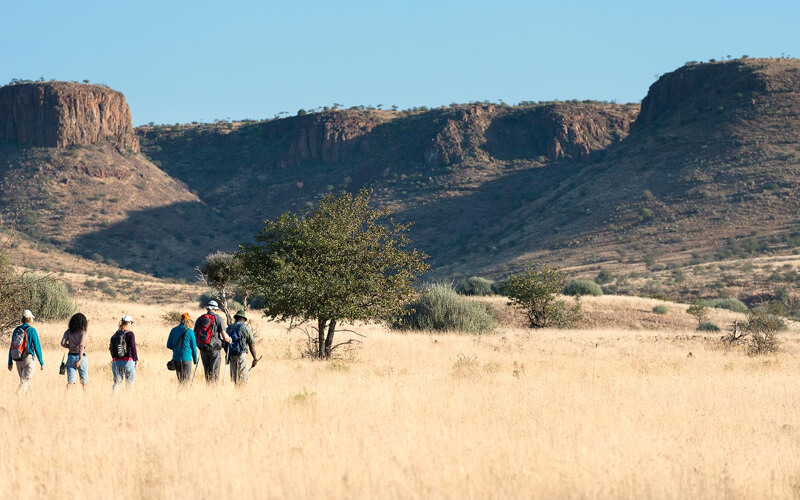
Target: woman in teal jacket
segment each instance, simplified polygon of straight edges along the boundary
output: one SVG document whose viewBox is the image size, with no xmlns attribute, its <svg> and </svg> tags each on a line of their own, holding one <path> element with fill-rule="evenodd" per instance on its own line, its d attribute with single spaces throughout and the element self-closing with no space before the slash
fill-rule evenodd
<svg viewBox="0 0 800 500">
<path fill-rule="evenodd" d="M 195 335 L 191 327 L 193 323 L 188 313 L 184 313 L 181 317 L 181 324 L 173 328 L 170 332 L 167 342 L 167 348 L 172 349 L 173 353 L 173 361 L 176 368 L 176 372 L 179 383 L 184 384 L 188 383 L 191 379 L 192 369 L 192 364 L 197 365 L 198 361 L 196 340 Z"/>
</svg>

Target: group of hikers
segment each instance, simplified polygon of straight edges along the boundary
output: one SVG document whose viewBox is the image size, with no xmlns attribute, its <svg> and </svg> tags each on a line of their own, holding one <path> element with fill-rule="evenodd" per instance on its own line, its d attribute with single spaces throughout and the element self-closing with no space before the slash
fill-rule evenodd
<svg viewBox="0 0 800 500">
<path fill-rule="evenodd" d="M 206 312 L 193 322 L 188 312 L 182 314 L 178 325 L 171 329 L 165 346 L 172 351 L 172 358 L 167 364 L 167 369 L 175 371 L 179 384 L 183 386 L 192 384 L 198 365 L 198 349 L 202 361 L 205 379 L 208 384 L 218 383 L 222 361 L 221 352 L 225 351 L 232 381 L 239 387 L 246 385 L 249 378 L 249 370 L 257 365 L 258 361 L 253 334 L 247 325 L 248 319 L 245 311 L 240 310 L 235 313 L 233 323 L 224 328 L 222 318 L 216 312 L 219 308 L 218 303 L 212 300 L 207 303 Z M 8 359 L 9 372 L 16 365 L 20 381 L 18 392 L 29 391 L 34 372 L 34 358 L 40 363 L 40 370 L 45 369 L 38 332 L 32 325 L 35 315 L 27 309 L 22 312 L 22 323 L 13 330 Z M 84 314 L 76 313 L 70 319 L 61 340 L 60 345 L 68 350 L 58 372 L 67 375 L 67 389 L 75 385 L 78 377 L 84 389 L 89 382 L 86 349 L 88 321 Z M 134 319 L 126 314 L 120 320 L 117 331 L 110 337 L 109 350 L 112 358 L 113 390 L 118 391 L 124 384 L 133 386 L 138 358 L 135 335 L 132 329 Z M 248 353 L 253 362 L 248 364 Z"/>
</svg>

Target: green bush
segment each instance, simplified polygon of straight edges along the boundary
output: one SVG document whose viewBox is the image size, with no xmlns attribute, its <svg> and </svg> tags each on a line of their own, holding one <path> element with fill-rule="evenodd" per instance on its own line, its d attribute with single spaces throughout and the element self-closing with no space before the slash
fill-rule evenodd
<svg viewBox="0 0 800 500">
<path fill-rule="evenodd" d="M 603 291 L 599 285 L 592 281 L 584 279 L 580 279 L 578 280 L 573 280 L 566 285 L 563 290 L 563 294 L 573 296 L 578 295 L 585 296 L 589 295 L 594 296 L 603 296 Z"/>
<path fill-rule="evenodd" d="M 720 331 L 720 327 L 715 324 L 715 323 L 709 321 L 705 321 L 700 323 L 697 329 L 697 330 L 701 331 L 716 332 Z"/>
<path fill-rule="evenodd" d="M 652 310 L 654 314 L 664 315 L 668 314 L 669 310 L 669 308 L 665 305 L 655 305 Z"/>
<path fill-rule="evenodd" d="M 495 281 L 475 276 L 460 280 L 456 285 L 455 290 L 458 294 L 472 296 L 484 296 L 493 295 L 495 292 Z"/>
<path fill-rule="evenodd" d="M 496 326 L 492 307 L 484 303 L 468 299 L 458 294 L 449 286 L 445 284 L 434 284 L 426 287 L 419 297 L 405 306 L 407 312 L 395 325 L 396 329 L 429 330 L 478 334 L 491 332 Z"/>
<path fill-rule="evenodd" d="M 21 276 L 22 289 L 20 293 L 19 300 L 23 307 L 32 311 L 38 320 L 60 320 L 67 319 L 76 312 L 76 305 L 70 296 L 64 283 L 54 278 L 47 276 L 39 276 L 34 274 L 26 273 Z"/>
<path fill-rule="evenodd" d="M 725 309 L 735 312 L 740 313 L 747 313 L 748 307 L 742 302 L 734 298 L 724 298 L 720 299 L 716 299 L 710 302 L 709 305 L 714 308 Z"/>
</svg>

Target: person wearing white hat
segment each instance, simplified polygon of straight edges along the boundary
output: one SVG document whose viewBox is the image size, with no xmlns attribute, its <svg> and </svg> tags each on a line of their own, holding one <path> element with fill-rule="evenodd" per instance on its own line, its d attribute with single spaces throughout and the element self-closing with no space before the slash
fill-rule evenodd
<svg viewBox="0 0 800 500">
<path fill-rule="evenodd" d="M 34 372 L 33 365 L 34 354 L 40 363 L 41 370 L 43 370 L 43 361 L 39 339 L 37 331 L 31 324 L 35 318 L 32 312 L 26 309 L 22 314 L 22 324 L 16 327 L 12 334 L 8 360 L 8 368 L 10 372 L 13 366 L 12 360 L 16 365 L 20 381 L 17 392 L 27 392 L 30 388 Z"/>
<path fill-rule="evenodd" d="M 196 319 L 194 330 L 196 337 L 196 342 L 202 360 L 206 382 L 216 384 L 219 378 L 221 363 L 221 350 L 223 346 L 223 342 L 230 342 L 230 339 L 222 325 L 222 318 L 214 312 L 219 309 L 217 301 L 212 300 L 207 303 L 206 308 L 207 312 Z"/>
<path fill-rule="evenodd" d="M 120 321 L 118 329 L 111 338 L 109 347 L 112 357 L 112 370 L 114 382 L 113 389 L 115 392 L 119 390 L 123 381 L 127 382 L 128 387 L 133 386 L 135 375 L 135 369 L 138 359 L 134 333 L 130 328 L 134 321 L 132 317 L 128 315 L 124 315 Z"/>
</svg>

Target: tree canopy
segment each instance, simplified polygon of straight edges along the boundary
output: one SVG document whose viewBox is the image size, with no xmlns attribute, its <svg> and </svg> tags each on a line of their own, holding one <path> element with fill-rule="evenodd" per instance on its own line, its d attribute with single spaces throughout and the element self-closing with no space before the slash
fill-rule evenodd
<svg viewBox="0 0 800 500">
<path fill-rule="evenodd" d="M 254 290 L 264 296 L 263 310 L 269 318 L 285 320 L 316 320 L 318 335 L 317 356 L 327 358 L 335 347 L 333 340 L 337 322 L 392 320 L 403 313 L 403 304 L 415 295 L 414 282 L 428 267 L 423 253 L 407 248 L 410 242 L 406 234 L 411 224 L 398 224 L 390 218 L 388 210 L 369 208 L 371 191 L 363 190 L 356 194 L 329 195 L 321 200 L 317 207 L 298 213 L 287 212 L 272 220 L 266 220 L 264 228 L 256 235 L 255 244 L 243 246 L 240 255 L 247 278 Z"/>
</svg>

